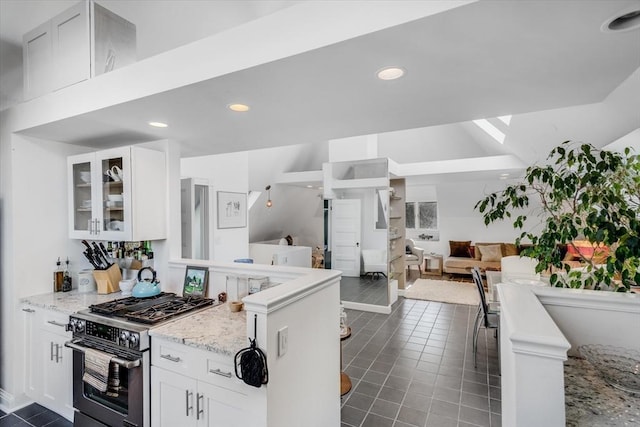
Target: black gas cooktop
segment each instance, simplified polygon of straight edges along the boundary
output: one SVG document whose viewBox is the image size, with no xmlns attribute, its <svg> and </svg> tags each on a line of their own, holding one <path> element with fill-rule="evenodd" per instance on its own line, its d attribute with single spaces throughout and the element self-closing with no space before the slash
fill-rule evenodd
<svg viewBox="0 0 640 427">
<path fill-rule="evenodd" d="M 92 313 L 108 317 L 114 317 L 123 318 L 134 322 L 148 324 L 155 324 L 182 314 L 202 308 L 213 305 L 215 300 L 201 297 L 185 296 L 182 297 L 172 293 L 161 293 L 155 296 L 144 298 L 128 297 L 89 306 L 89 309 Z"/>
</svg>

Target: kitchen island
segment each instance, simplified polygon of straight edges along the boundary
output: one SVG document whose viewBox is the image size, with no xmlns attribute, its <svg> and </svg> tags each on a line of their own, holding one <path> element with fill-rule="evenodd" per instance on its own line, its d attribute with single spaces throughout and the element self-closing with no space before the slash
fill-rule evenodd
<svg viewBox="0 0 640 427">
<path fill-rule="evenodd" d="M 272 287 L 243 298 L 245 310 L 231 313 L 227 304 L 217 305 L 150 327 L 151 346 L 150 421 L 147 425 L 160 426 L 189 425 L 195 422 L 205 425 L 246 426 L 294 426 L 304 419 L 307 426 L 340 425 L 339 370 L 339 294 L 340 272 L 316 269 L 215 263 L 208 263 L 210 282 L 207 296 L 214 297 L 225 288 L 228 277 L 269 276 Z M 63 344 L 71 339 L 71 333 L 64 331 L 70 315 L 94 305 L 122 298 L 121 293 L 101 294 L 71 292 L 30 296 L 21 299 L 25 320 L 27 348 L 25 392 L 30 398 L 72 420 L 73 416 L 71 377 L 71 351 Z M 249 346 L 249 338 L 256 336 L 258 346 L 266 355 L 269 382 L 259 387 L 250 386 L 236 377 L 234 357 L 238 351 Z M 181 283 L 186 263 L 175 262 L 169 265 L 170 275 L 162 291 L 181 294 Z M 42 367 L 42 360 L 49 360 L 51 355 L 51 366 Z M 184 409 L 175 402 L 184 402 Z"/>
</svg>

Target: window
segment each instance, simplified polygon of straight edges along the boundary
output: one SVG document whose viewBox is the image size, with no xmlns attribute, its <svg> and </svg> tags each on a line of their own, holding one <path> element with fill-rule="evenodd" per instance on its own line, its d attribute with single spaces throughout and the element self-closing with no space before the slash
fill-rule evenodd
<svg viewBox="0 0 640 427">
<path fill-rule="evenodd" d="M 405 225 L 407 229 L 425 229 L 436 230 L 438 227 L 437 206 L 437 202 L 408 202 L 406 205 L 406 223 Z"/>
</svg>

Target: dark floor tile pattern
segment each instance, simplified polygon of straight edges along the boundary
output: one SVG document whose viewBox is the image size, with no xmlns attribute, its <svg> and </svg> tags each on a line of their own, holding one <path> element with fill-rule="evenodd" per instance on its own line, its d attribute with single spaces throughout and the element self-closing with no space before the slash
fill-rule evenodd
<svg viewBox="0 0 640 427">
<path fill-rule="evenodd" d="M 67 420 L 56 413 L 36 403 L 34 403 L 18 410 L 10 414 L 6 414 L 0 410 L 0 427 L 72 427 L 73 423 Z"/>
<path fill-rule="evenodd" d="M 487 333 L 481 328 L 478 349 L 478 368 L 474 367 L 472 341 L 476 307 L 400 298 L 389 315 L 347 310 L 348 321 L 352 329 L 352 338 L 343 342 L 343 365 L 353 384 L 352 390 L 342 398 L 342 427 L 366 427 L 370 426 L 393 427 L 501 427 L 500 383 L 496 341 L 492 332 Z"/>
<path fill-rule="evenodd" d="M 342 301 L 352 301 L 361 303 L 386 306 L 388 303 L 388 279 L 380 275 L 374 278 L 370 275 L 358 277 L 347 277 L 343 276 L 341 279 L 340 290 L 341 295 L 340 297 Z"/>
</svg>

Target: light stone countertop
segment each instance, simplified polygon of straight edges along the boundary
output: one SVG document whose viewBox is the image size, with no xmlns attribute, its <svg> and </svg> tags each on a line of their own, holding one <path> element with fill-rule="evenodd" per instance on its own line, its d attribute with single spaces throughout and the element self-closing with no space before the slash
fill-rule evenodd
<svg viewBox="0 0 640 427">
<path fill-rule="evenodd" d="M 229 311 L 228 302 L 170 322 L 154 328 L 150 330 L 150 336 L 164 339 L 189 346 L 233 357 L 240 350 L 250 345 L 247 337 L 246 312 L 242 311 L 233 313 Z"/>
<path fill-rule="evenodd" d="M 106 294 L 97 294 L 96 292 L 80 293 L 76 290 L 68 292 L 59 292 L 43 294 L 25 297 L 21 299 L 21 303 L 56 311 L 66 314 L 72 314 L 87 308 L 93 304 L 97 304 L 116 299 L 123 298 L 121 292 Z"/>
<path fill-rule="evenodd" d="M 569 357 L 564 365 L 565 373 L 565 392 L 566 426 L 571 427 L 603 426 L 611 427 L 636 426 L 640 425 L 640 396 L 635 396 L 617 389 L 607 384 L 589 362 L 581 358 Z"/>
</svg>

